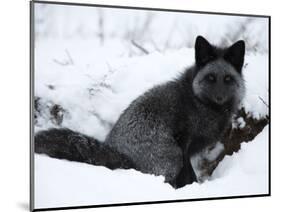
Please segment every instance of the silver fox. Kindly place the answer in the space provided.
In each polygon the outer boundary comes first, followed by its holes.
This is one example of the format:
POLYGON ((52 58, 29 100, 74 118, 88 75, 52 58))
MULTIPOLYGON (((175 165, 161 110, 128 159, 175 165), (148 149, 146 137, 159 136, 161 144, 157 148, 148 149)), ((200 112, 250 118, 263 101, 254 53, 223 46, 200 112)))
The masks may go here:
POLYGON ((165 176, 165 182, 171 184, 176 189, 198 181, 190 161, 190 157, 201 151, 208 146, 213 144, 221 139, 230 125, 232 117, 236 112, 245 92, 245 87, 242 73, 245 51, 245 42, 240 40, 228 48, 221 48, 213 46, 203 36, 197 36, 195 44, 195 64, 189 68, 177 79, 154 87, 133 101, 121 115, 104 142, 100 142, 95 139, 67 129, 52 129, 35 134, 35 152, 46 154, 52 157, 59 158, 105 166, 111 169, 122 168, 126 169, 133 168, 144 173, 165 176))

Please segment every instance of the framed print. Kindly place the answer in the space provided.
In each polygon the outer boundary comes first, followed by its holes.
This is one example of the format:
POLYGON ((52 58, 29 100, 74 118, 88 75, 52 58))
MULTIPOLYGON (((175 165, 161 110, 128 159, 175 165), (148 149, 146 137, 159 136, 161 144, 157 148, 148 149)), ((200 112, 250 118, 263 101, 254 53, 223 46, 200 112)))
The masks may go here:
POLYGON ((163 9, 37 1, 31 1, 30 39, 31 65, 31 171, 31 211, 46 210, 175 202, 245 197, 270 196, 270 16, 262 15, 220 13, 163 9))

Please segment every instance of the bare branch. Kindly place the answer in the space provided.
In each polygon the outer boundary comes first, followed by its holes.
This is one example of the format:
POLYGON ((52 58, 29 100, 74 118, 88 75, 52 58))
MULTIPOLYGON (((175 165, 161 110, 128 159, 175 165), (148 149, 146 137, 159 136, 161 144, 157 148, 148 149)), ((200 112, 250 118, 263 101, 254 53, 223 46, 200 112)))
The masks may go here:
POLYGON ((98 26, 99 30, 97 34, 100 40, 100 44, 103 45, 104 43, 105 34, 104 31, 104 14, 102 10, 98 10, 98 26))
POLYGON ((142 51, 143 53, 148 54, 149 54, 149 51, 147 50, 143 47, 137 43, 133 40, 131 40, 131 43, 136 47, 142 51))
POLYGON ((266 105, 267 109, 269 106, 263 98, 259 96, 259 99, 264 103, 262 104, 266 105))
POLYGON ((69 62, 67 61, 63 62, 56 60, 58 59, 53 59, 53 62, 57 63, 58 65, 65 66, 69 65, 69 62))
POLYGON ((68 50, 66 48, 65 51, 67 55, 69 60, 69 64, 74 65, 74 62, 68 50))
POLYGON ((67 58, 68 59, 64 59, 63 61, 56 60, 58 59, 53 59, 53 62, 57 63, 59 65, 63 66, 74 65, 74 62, 68 50, 66 48, 65 51, 66 54, 67 58))

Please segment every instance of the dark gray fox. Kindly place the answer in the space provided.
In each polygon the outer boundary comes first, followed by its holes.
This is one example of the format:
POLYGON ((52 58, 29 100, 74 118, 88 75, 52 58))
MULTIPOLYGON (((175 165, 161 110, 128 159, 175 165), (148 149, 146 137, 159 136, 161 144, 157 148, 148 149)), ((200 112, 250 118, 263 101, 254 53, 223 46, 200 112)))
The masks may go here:
POLYGON ((190 157, 221 139, 231 123, 231 118, 236 111, 244 95, 244 81, 241 73, 244 61, 245 49, 245 42, 240 40, 228 48, 219 48, 212 45, 202 36, 197 36, 195 44, 195 64, 182 73, 179 78, 154 87, 133 101, 121 115, 103 143, 95 139, 68 129, 54 129, 38 132, 35 136, 35 152, 47 154, 52 157, 59 158, 105 166, 111 169, 122 168, 126 169, 133 168, 142 172, 157 175, 164 175, 165 181, 177 188, 198 181, 190 161, 190 157))

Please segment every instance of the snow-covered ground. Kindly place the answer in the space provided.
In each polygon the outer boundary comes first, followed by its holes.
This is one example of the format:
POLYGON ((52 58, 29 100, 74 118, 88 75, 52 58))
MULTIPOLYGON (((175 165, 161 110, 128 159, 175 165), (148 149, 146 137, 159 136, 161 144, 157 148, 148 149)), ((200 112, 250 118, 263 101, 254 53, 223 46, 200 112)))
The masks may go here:
POLYGON ((218 166, 210 179, 201 184, 195 183, 176 190, 168 184, 164 183, 164 178, 141 173, 134 170, 110 170, 104 167, 90 165, 62 160, 55 159, 40 155, 36 155, 35 160, 35 208, 76 206, 106 204, 136 202, 187 199, 249 195, 264 194, 268 193, 268 126, 251 142, 242 144, 240 151, 232 156, 227 156, 218 166))
MULTIPOLYGON (((185 18, 180 14, 174 16, 169 13, 159 18, 158 14, 153 14, 154 19, 144 31, 140 31, 150 14, 143 12, 129 12, 125 17, 120 10, 114 12, 102 11, 105 22, 105 39, 102 45, 96 34, 99 29, 93 28, 94 24, 89 21, 98 19, 95 15, 100 14, 95 8, 79 10, 74 7, 68 8, 60 6, 55 8, 49 7, 37 7, 35 54, 35 96, 42 98, 39 106, 41 112, 37 119, 35 131, 57 126, 52 122, 48 105, 57 104, 64 108, 65 112, 61 126, 75 130, 94 137, 102 141, 110 130, 110 126, 117 120, 120 114, 132 101, 145 91, 155 85, 175 78, 187 67, 194 63, 194 51, 191 45, 198 34, 204 35, 213 43, 222 43, 223 38, 232 37, 237 33, 235 26, 247 22, 247 26, 238 39, 247 39, 248 48, 243 73, 246 85, 246 95, 242 105, 249 114, 257 118, 265 117, 268 113, 268 64, 267 43, 268 39, 266 21, 261 19, 251 19, 236 17, 204 16, 185 14, 185 18), (127 31, 132 32, 139 32, 130 37, 145 47, 151 53, 145 55, 126 38, 127 31), (183 31, 183 25, 187 30, 183 31), (172 30, 175 34, 169 34, 172 30), (137 34, 143 35, 138 38, 137 34)), ((268 193, 268 127, 265 127, 261 133, 251 142, 243 144, 240 151, 231 157, 227 156, 218 166, 209 180, 201 184, 195 183, 176 190, 163 182, 164 178, 141 173, 134 170, 118 170, 112 171, 107 168, 62 160, 58 160, 41 155, 35 155, 35 208, 76 206, 131 202, 155 201, 243 195, 262 194, 268 193)), ((239 118, 239 124, 243 125, 243 119, 239 118)))

